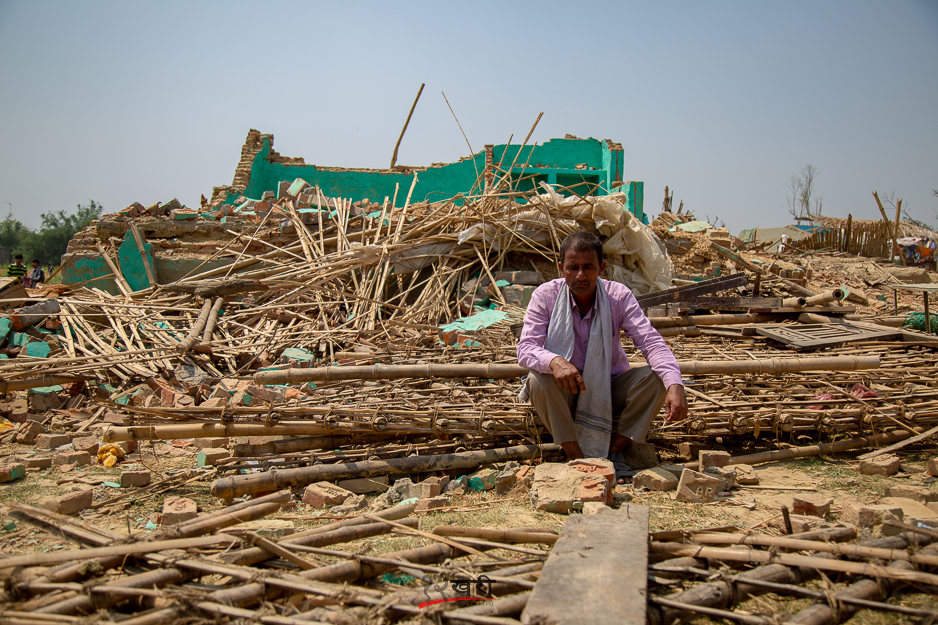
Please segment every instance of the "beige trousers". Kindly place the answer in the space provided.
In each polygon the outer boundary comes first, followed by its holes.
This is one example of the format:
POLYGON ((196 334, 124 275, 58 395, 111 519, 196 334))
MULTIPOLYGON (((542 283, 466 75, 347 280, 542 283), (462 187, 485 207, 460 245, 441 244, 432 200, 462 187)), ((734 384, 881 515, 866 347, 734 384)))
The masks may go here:
MULTIPOLYGON (((613 414, 613 431, 636 442, 643 442, 651 422, 664 404, 666 397, 666 390, 660 379, 651 368, 646 366, 632 369, 614 378, 611 383, 613 414)), ((561 389, 552 375, 541 373, 531 370, 527 379, 527 386, 530 399, 541 421, 548 429, 558 444, 576 441, 573 416, 578 396, 561 389)))

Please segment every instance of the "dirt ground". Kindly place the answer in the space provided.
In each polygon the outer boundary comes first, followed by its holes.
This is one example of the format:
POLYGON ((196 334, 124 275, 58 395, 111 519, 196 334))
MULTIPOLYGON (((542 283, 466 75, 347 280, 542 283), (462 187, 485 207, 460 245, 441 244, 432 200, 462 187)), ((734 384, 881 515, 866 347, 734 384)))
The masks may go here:
MULTIPOLYGON (((225 503, 211 496, 209 491, 215 470, 196 469, 196 448, 188 441, 147 444, 112 469, 96 464, 64 471, 57 467, 45 470, 31 470, 26 479, 0 485, 0 544, 5 555, 79 548, 77 544, 51 532, 13 519, 2 504, 10 501, 40 507, 44 499, 77 488, 92 488, 96 505, 111 502, 80 514, 82 521, 113 531, 143 537, 156 527, 157 515, 166 496, 186 496, 195 500, 203 513, 221 508, 225 503), (121 471, 147 467, 156 474, 190 481, 160 494, 157 487, 127 490, 114 487, 121 471)), ((884 496, 886 486, 898 483, 935 487, 936 480, 925 473, 927 459, 935 454, 935 445, 899 451, 903 462, 899 476, 887 477, 859 475, 855 456, 861 452, 759 465, 757 469, 761 482, 758 487, 743 487, 733 491, 731 495, 711 504, 699 505, 676 501, 671 493, 650 492, 626 486, 618 488, 632 495, 634 503, 650 506, 650 532, 675 529, 735 526, 739 530, 780 536, 781 507, 791 506, 793 496, 808 494, 827 496, 834 500, 833 510, 826 522, 835 525, 845 502, 875 503, 884 496)), ((517 487, 513 492, 497 496, 494 491, 452 497, 452 509, 420 514, 420 529, 430 531, 439 524, 494 528, 543 527, 561 530, 567 516, 533 510, 526 491, 517 487)), ((748 601, 741 609, 761 613, 791 613, 809 605, 810 601, 768 594, 748 601)), ((327 511, 315 510, 301 502, 268 518, 290 520, 297 530, 314 527, 335 518, 327 511)), ((420 542, 410 537, 392 535, 356 542, 354 548, 381 553, 415 546, 420 542)), ((936 606, 936 597, 915 590, 894 596, 890 601, 914 607, 936 606)), ((909 617, 866 612, 856 623, 913 623, 909 617)), ((0 448, 0 456, 32 452, 32 447, 7 445, 0 448)), ((823 579, 807 587, 839 589, 846 584, 823 579)), ((677 581, 675 587, 658 590, 668 593, 693 583, 677 581)), ((693 622, 706 623, 711 620, 701 617, 693 622)))

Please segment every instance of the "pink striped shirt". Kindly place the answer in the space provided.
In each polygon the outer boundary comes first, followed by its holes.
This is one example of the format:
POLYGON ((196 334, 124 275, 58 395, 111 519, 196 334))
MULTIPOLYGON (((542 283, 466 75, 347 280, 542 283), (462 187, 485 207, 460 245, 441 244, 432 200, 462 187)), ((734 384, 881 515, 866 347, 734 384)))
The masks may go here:
MULTIPOLYGON (((611 368, 611 374, 613 378, 629 370, 630 364, 619 339, 619 331, 624 331, 642 353, 654 372, 658 375, 666 389, 675 384, 683 385, 680 370, 676 359, 659 333, 654 329, 629 288, 620 283, 603 280, 609 300, 612 325, 615 330, 611 368)), ((517 346, 518 364, 524 367, 545 374, 551 374, 550 363, 557 355, 544 349, 550 318, 559 292, 564 282, 563 278, 559 278, 541 285, 534 291, 527 309, 521 338, 517 346)), ((597 311, 595 306, 582 318, 570 294, 574 323, 574 351, 570 361, 579 371, 583 371, 591 324, 597 311)))

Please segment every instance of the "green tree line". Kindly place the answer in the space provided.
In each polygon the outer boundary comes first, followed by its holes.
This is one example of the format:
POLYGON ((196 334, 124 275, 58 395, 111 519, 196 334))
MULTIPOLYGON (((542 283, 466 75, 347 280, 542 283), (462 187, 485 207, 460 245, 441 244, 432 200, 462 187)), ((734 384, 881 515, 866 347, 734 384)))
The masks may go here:
POLYGON ((98 219, 102 212, 102 206, 91 199, 88 205, 77 204, 77 211, 70 214, 63 210, 41 214, 41 224, 38 230, 31 229, 12 216, 12 209, 0 224, 0 246, 10 248, 12 257, 19 253, 23 255, 26 266, 34 259, 38 259, 43 266, 57 266, 66 252, 69 240, 92 221, 98 219))

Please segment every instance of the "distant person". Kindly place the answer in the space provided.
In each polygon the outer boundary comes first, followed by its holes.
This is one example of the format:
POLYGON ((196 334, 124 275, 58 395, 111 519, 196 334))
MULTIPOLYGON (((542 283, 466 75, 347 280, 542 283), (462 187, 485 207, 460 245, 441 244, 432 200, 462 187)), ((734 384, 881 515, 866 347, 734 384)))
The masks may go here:
POLYGON ((23 281, 25 286, 29 288, 34 288, 40 284, 45 282, 45 274, 43 270, 40 266, 40 262, 38 259, 34 259, 31 264, 32 268, 27 277, 23 281))
POLYGON ((23 257, 21 253, 14 256, 14 263, 9 265, 7 269, 7 276, 17 278, 22 280, 27 273, 27 269, 23 262, 23 257))

